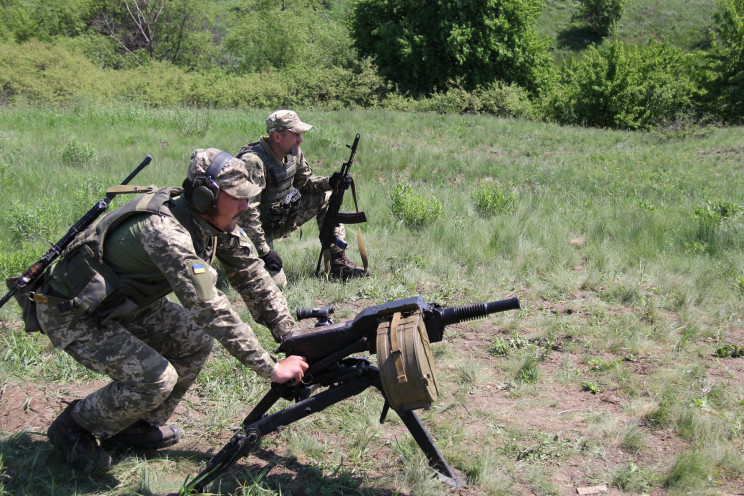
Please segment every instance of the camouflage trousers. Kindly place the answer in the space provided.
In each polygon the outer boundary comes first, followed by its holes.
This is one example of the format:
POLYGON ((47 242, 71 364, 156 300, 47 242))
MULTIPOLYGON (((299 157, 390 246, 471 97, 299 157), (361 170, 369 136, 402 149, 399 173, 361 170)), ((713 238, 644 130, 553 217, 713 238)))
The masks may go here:
MULTIPOLYGON (((283 224, 272 230, 264 229, 267 242, 273 249, 273 241, 279 239, 289 236, 293 232, 315 217, 319 230, 322 225, 328 208, 331 191, 326 192, 307 194, 302 194, 299 204, 298 212, 294 220, 291 225, 283 224)), ((338 225, 334 231, 334 235, 344 242, 345 239, 345 229, 343 225, 338 225)))
POLYGON ((107 438, 119 432, 138 420, 144 420, 154 425, 164 425, 195 380, 212 350, 213 338, 205 333, 192 319, 182 306, 162 298, 130 316, 101 324, 95 316, 84 315, 70 330, 75 311, 60 313, 55 305, 37 305, 37 315, 43 329, 55 347, 61 348, 78 362, 88 368, 111 378, 112 382, 89 395, 77 404, 72 413, 73 419, 82 427, 101 438, 107 438))
MULTIPOLYGON (((322 226, 326 213, 328 209, 331 192, 327 192, 308 194, 302 194, 297 215, 291 225, 281 225, 272 231, 265 230, 266 241, 273 250, 274 247, 274 240, 286 237, 312 219, 316 218, 318 229, 322 226)), ((287 284, 286 275, 282 268, 278 272, 268 271, 275 283, 280 289, 284 289, 287 284)), ((346 241, 345 227, 341 224, 334 229, 334 234, 340 241, 346 241)), ((331 252, 338 252, 343 251, 335 245, 331 247, 331 252)))

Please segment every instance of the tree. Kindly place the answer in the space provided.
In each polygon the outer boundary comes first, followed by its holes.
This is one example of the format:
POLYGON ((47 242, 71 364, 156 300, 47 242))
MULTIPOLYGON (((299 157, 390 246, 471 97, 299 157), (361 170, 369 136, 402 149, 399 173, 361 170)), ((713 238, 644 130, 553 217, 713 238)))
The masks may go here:
POLYGON ((718 116, 729 122, 736 123, 744 123, 744 0, 718 0, 719 9, 715 16, 714 38, 710 58, 710 69, 705 86, 708 91, 707 99, 709 108, 718 116))
POLYGON ((579 0, 578 10, 574 15, 572 20, 576 20, 583 21, 591 31, 600 36, 605 36, 613 32, 617 23, 622 16, 627 0, 579 0))
POLYGON ((546 84, 551 70, 548 41, 538 39, 534 25, 543 3, 538 0, 360 0, 355 6, 351 22, 354 45, 363 57, 371 57, 386 78, 398 85, 399 90, 414 95, 445 91, 453 81, 468 91, 498 81, 522 86, 535 95, 546 84))
POLYGON ((559 80, 545 99, 545 109, 548 116, 561 123, 625 129, 648 129, 661 122, 673 119, 680 113, 691 111, 695 87, 691 79, 687 58, 678 50, 670 47, 668 43, 652 41, 645 46, 627 45, 620 41, 606 42, 599 46, 592 45, 580 59, 572 57, 561 67, 559 80))
POLYGON ((36 26, 29 16, 24 2, 20 0, 0 0, 0 40, 7 40, 21 43, 33 37, 36 26))
POLYGON ((115 40, 123 52, 130 55, 139 63, 145 62, 141 56, 143 52, 149 60, 166 61, 191 67, 203 65, 212 58, 216 50, 212 37, 208 3, 191 0, 97 0, 98 10, 95 26, 99 32, 105 34, 115 40))

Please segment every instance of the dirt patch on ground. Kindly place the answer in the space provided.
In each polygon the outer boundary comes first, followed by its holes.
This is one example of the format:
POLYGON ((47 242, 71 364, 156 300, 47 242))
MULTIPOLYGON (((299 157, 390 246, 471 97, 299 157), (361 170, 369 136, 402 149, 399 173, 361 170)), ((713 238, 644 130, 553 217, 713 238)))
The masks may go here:
MULTIPOLYGON (((551 484, 562 495, 575 495, 578 488, 607 485, 607 491, 597 494, 633 494, 613 487, 605 475, 615 467, 632 466, 654 468, 666 467, 689 446, 671 431, 661 426, 650 428, 644 421, 642 408, 627 409, 628 400, 620 390, 606 389, 592 392, 580 387, 576 381, 538 383, 530 394, 514 394, 509 384, 503 383, 499 366, 500 360, 489 353, 488 348, 494 335, 509 336, 504 330, 482 324, 476 332, 464 325, 447 328, 457 339, 447 338, 445 344, 450 362, 469 361, 479 370, 489 371, 464 399, 443 395, 436 411, 442 422, 456 421, 464 439, 463 448, 477 452, 481 441, 499 436, 498 443, 515 442, 513 454, 519 468, 511 476, 513 494, 534 494, 535 481, 531 477, 530 465, 534 463, 550 464, 551 484), (634 428, 643 429, 643 445, 634 451, 623 446, 622 432, 634 428), (510 439, 506 432, 522 432, 522 438, 510 439), (600 455, 586 456, 589 451, 603 449, 600 455), (496 425, 482 422, 483 417, 495 419, 496 425)), ((0 392, 0 431, 8 433, 23 431, 44 437, 48 426, 69 401, 82 397, 102 386, 103 382, 58 385, 41 382, 17 384, 8 381, 0 392)), ((276 481, 283 487, 302 488, 304 465, 277 443, 265 447, 238 463, 258 473, 266 471, 265 479, 276 481)), ((381 443, 364 455, 375 459, 380 474, 365 472, 365 477, 390 477, 386 470, 397 471, 395 455, 390 448, 398 436, 406 436, 405 426, 398 425, 384 426, 381 443)), ((226 443, 232 434, 228 429, 210 434, 196 432, 192 432, 177 446, 180 453, 200 453, 204 460, 226 443)), ((203 425, 210 417, 210 405, 191 391, 177 410, 172 421, 193 426, 203 425)), ((578 356, 557 351, 547 354, 539 366, 541 377, 557 378, 568 365, 580 370, 589 367, 578 356)), ((721 383, 731 384, 744 381, 744 359, 715 360, 711 358, 710 376, 721 383)), ((653 373, 656 364, 646 356, 624 364, 638 378, 653 373)), ((459 496, 474 496, 482 493, 474 486, 465 486, 452 491, 459 496)), ((721 494, 742 494, 741 489, 721 487, 721 494)), ((333 433, 310 433, 333 443, 333 433)), ((398 491, 381 489, 373 494, 405 494, 398 491)), ((666 494, 662 488, 648 490, 649 495, 666 494)), ((739 339, 744 338, 743 330, 733 330, 739 339)))

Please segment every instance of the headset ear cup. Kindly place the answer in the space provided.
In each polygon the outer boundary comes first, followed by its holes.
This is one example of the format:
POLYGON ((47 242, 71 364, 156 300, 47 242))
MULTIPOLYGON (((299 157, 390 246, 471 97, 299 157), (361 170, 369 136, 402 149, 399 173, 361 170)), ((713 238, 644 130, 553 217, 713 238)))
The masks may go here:
POLYGON ((201 214, 205 214, 214 208, 216 201, 216 193, 209 186, 209 182, 204 180, 201 181, 197 180, 194 185, 191 195, 191 202, 195 211, 201 214))

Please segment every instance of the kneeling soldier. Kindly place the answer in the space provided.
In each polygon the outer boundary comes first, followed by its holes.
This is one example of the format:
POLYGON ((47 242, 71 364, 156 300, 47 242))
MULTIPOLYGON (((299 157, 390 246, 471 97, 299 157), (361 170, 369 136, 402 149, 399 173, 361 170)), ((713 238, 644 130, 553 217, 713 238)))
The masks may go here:
POLYGON ((210 265, 216 257, 224 267, 228 281, 240 294, 257 322, 268 326, 277 342, 295 326, 283 294, 276 288, 237 220, 259 190, 247 180, 241 161, 218 149, 198 149, 192 155, 184 188, 165 188, 140 196, 104 216, 76 238, 46 274, 40 293, 48 295, 50 304, 36 306, 40 325, 53 343, 89 369, 109 376, 113 382, 82 399, 73 401, 50 426, 47 434, 73 468, 86 472, 110 465, 111 459, 107 451, 114 449, 157 449, 177 444, 182 434, 180 427, 165 424, 202 369, 216 339, 240 362, 262 376, 277 382, 300 381, 308 365, 302 357, 290 356, 276 364, 259 343, 250 327, 232 310, 226 296, 216 287, 217 273, 210 265), (173 291, 180 305, 165 298, 173 291))

